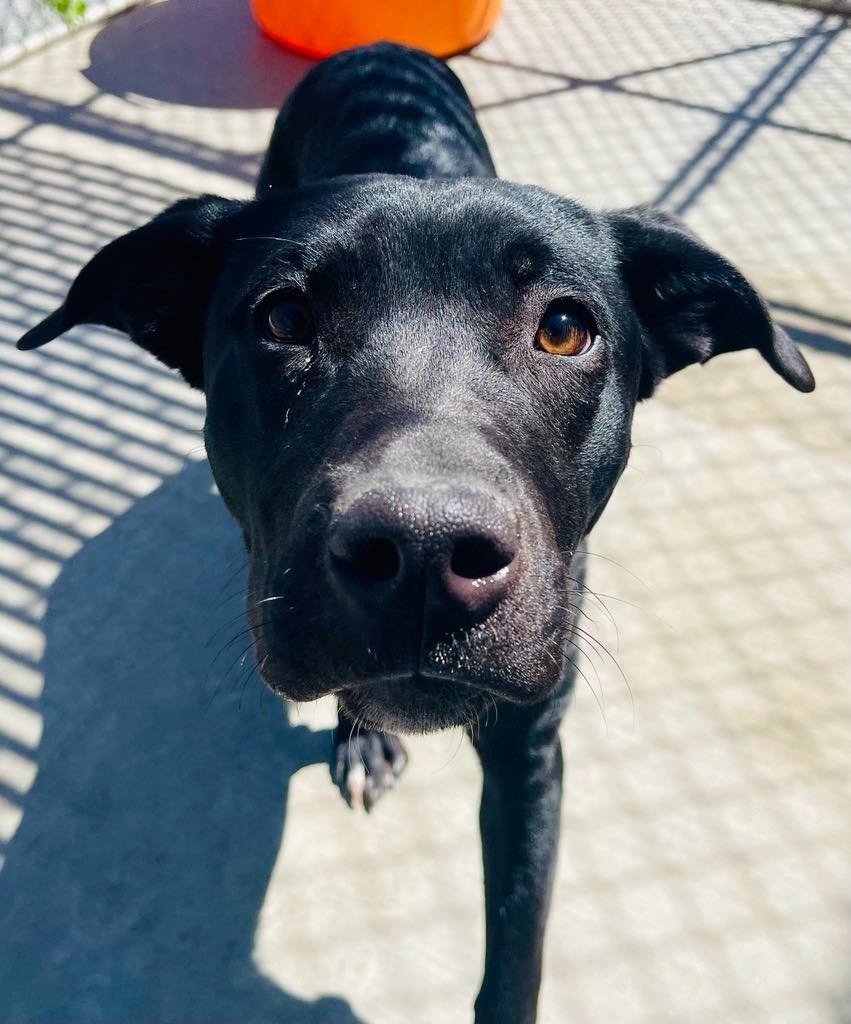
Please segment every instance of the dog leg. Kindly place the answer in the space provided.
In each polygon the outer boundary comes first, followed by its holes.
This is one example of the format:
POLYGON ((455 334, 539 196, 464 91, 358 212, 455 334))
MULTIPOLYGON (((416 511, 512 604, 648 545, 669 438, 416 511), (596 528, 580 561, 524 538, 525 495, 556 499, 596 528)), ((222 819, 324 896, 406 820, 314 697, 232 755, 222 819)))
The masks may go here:
POLYGON ((380 797, 393 787, 407 764, 407 755, 401 741, 394 734, 356 727, 355 723, 340 709, 338 713, 338 724, 334 732, 334 747, 330 766, 332 778, 350 807, 361 805, 369 812, 380 797))
POLYGON ((554 697, 541 707, 529 709, 501 706, 498 724, 484 728, 474 741, 484 772, 480 814, 486 901, 486 953, 483 983, 475 1005, 475 1024, 534 1024, 542 964, 543 943, 558 846, 563 762, 558 730, 563 700, 554 697))

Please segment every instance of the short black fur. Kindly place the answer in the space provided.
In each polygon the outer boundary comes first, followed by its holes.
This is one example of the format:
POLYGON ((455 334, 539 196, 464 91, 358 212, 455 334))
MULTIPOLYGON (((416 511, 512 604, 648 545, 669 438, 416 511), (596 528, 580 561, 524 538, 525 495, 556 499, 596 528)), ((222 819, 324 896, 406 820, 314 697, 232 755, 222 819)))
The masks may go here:
POLYGON ((79 323, 100 323, 123 331, 207 394, 207 451, 221 494, 243 530, 251 557, 248 612, 261 674, 275 691, 300 701, 335 692, 341 709, 331 773, 347 799, 372 806, 403 769, 406 755, 394 733, 465 724, 474 740, 485 773, 481 807, 487 914, 486 972, 475 1007, 477 1024, 530 1024, 535 1018, 544 933, 559 831, 562 761, 558 727, 572 688, 571 645, 582 581, 582 541, 599 516, 628 460, 633 409, 671 373, 726 352, 754 346, 781 377, 803 392, 815 386, 807 364, 742 275, 668 214, 646 208, 598 214, 539 189, 499 181, 466 93, 448 67, 418 51, 382 44, 337 56, 313 69, 287 102, 276 125, 252 203, 208 197, 184 201, 100 252, 81 272, 62 307, 22 338, 20 348, 36 348, 79 323), (576 358, 549 354, 536 341, 538 325, 552 303, 570 298, 596 337, 576 358), (263 325, 277 294, 313 326, 306 344, 277 343, 263 325))

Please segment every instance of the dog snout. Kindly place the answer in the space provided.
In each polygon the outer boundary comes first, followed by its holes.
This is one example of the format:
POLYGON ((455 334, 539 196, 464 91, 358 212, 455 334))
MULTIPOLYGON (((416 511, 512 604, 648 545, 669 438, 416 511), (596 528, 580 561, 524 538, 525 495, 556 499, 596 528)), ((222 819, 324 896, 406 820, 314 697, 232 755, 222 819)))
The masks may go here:
POLYGON ((497 499, 483 492, 460 488, 439 487, 419 489, 391 489, 368 492, 331 520, 328 545, 330 570, 336 586, 361 605, 388 608, 419 601, 445 612, 477 617, 487 614, 512 588, 519 572, 519 535, 516 519, 497 499))

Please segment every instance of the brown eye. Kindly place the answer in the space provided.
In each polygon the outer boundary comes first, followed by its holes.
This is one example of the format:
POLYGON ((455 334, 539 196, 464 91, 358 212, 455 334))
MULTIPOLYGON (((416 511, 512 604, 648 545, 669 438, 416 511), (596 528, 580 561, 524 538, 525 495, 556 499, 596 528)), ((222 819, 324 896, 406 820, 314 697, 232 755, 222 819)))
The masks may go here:
POLYGON ((295 291, 275 294, 261 306, 259 327, 263 334, 271 340, 286 344, 307 344, 313 337, 313 321, 305 298, 295 291))
POLYGON ((550 354, 564 356, 577 356, 589 351, 594 340, 594 332, 586 319, 573 303, 553 303, 544 314, 535 336, 537 347, 550 354))

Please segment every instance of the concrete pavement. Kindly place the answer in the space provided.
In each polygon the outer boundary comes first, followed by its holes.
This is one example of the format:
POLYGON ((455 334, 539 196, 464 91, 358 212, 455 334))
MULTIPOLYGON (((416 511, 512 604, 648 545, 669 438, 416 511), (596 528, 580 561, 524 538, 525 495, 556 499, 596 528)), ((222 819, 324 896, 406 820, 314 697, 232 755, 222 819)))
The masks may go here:
MULTIPOLYGON (((411 765, 399 787, 370 818, 349 813, 330 783, 325 764, 330 706, 282 710, 259 686, 235 629, 244 565, 238 535, 213 492, 201 445, 202 401, 122 337, 88 327, 27 356, 13 351, 15 337, 58 303, 75 272, 94 250, 186 193, 247 195, 278 104, 309 65, 266 42, 233 0, 166 0, 87 29, 0 72, 0 852, 0 1020, 451 1023, 469 1020, 484 948, 475 758, 457 733, 410 741, 411 765)), ((563 842, 546 954, 541 1020, 547 1024, 837 1024, 851 1020, 851 698, 849 694, 849 384, 851 380, 851 38, 841 17, 753 0, 703 0, 693 3, 507 0, 505 16, 482 48, 451 63, 471 92, 501 173, 604 207, 661 200, 748 273, 804 347, 819 384, 813 396, 797 395, 747 352, 680 374, 638 412, 633 462, 590 543, 598 636, 618 660, 592 655, 564 732, 568 766, 563 842)))

